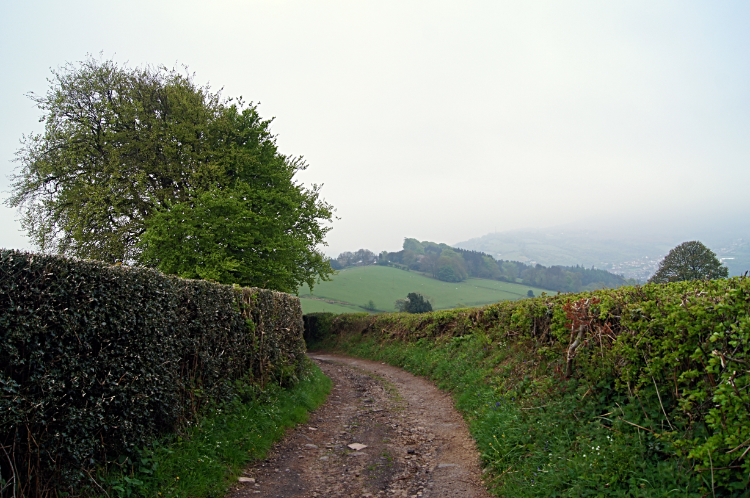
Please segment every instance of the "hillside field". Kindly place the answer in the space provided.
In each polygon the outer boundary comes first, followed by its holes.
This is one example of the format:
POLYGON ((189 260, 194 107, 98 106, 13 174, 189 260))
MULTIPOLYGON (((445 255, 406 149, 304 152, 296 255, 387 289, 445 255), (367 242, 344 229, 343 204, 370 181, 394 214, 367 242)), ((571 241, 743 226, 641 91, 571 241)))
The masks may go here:
POLYGON ((340 314, 345 313, 357 313, 366 312, 368 311, 359 306, 336 303, 331 303, 320 300, 307 298, 299 296, 300 298, 302 309, 304 314, 323 312, 340 314))
POLYGON ((348 268, 340 271, 329 282, 321 282, 315 286, 312 294, 306 285, 300 288, 299 292, 304 313, 324 311, 338 313, 365 312, 363 306, 371 300, 375 303, 376 312, 395 312, 395 300, 405 298, 409 292, 419 292, 431 298, 434 309, 444 309, 477 306, 503 301, 526 298, 528 290, 532 290, 536 296, 549 291, 524 285, 484 279, 472 278, 460 283, 449 283, 427 277, 418 272, 400 270, 395 268, 375 265, 348 268), (340 302, 333 304, 308 298, 313 296, 319 299, 325 299, 340 302))

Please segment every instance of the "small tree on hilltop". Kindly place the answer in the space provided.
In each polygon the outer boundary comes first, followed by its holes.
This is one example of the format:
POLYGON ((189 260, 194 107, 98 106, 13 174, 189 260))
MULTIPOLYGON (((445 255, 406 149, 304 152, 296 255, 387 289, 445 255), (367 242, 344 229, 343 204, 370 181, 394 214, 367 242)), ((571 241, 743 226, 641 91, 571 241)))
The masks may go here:
POLYGON ((660 263, 657 272, 649 279, 648 283, 664 283, 681 281, 724 278, 728 277, 728 269, 721 264, 714 252, 698 241, 691 241, 683 243, 672 249, 660 263))

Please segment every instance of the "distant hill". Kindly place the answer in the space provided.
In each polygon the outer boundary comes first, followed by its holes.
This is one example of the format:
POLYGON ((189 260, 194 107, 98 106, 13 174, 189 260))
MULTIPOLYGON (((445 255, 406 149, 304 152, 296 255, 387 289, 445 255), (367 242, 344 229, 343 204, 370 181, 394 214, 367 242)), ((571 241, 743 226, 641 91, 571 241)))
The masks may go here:
MULTIPOLYGON (((384 251, 377 255, 368 249, 360 249, 354 252, 347 251, 342 253, 335 259, 329 259, 332 268, 340 271, 356 268, 372 266, 386 267, 430 277, 423 285, 454 289, 450 284, 458 284, 481 278, 483 283, 474 287, 516 292, 523 297, 524 292, 511 290, 518 284, 531 288, 543 289, 547 292, 576 292, 637 284, 634 280, 628 281, 617 275, 601 269, 589 268, 578 265, 572 266, 555 265, 547 267, 542 265, 506 260, 499 260, 484 252, 451 247, 444 243, 405 238, 402 250, 393 252, 384 251), (447 283, 448 287, 431 280, 447 283)), ((338 297, 326 294, 328 304, 317 303, 318 308, 332 306, 364 306, 368 298, 363 294, 355 295, 348 291, 338 297)), ((337 284, 321 283, 322 289, 343 285, 341 278, 342 273, 333 278, 337 284)), ((489 300, 483 296, 474 305, 498 301, 509 297, 493 297, 489 300)), ((461 298, 462 305, 471 305, 473 298, 461 298)), ((445 306, 438 300, 437 308, 460 306, 449 303, 445 306)), ((405 287, 398 292, 415 292, 405 287)), ((313 305, 307 302, 307 310, 313 305)))
POLYGON ((589 268, 593 266, 625 277, 645 281, 656 271, 659 262, 673 247, 687 240, 700 240, 713 250, 729 269, 731 276, 739 275, 750 269, 750 230, 745 226, 721 224, 719 219, 716 226, 652 227, 631 226, 620 229, 594 229, 571 226, 540 229, 516 230, 489 234, 458 243, 454 247, 488 253, 496 259, 511 260, 546 265, 579 265, 589 268))
MULTIPOLYGON (((620 276, 601 269, 588 268, 578 265, 554 265, 547 267, 532 261, 521 262, 517 259, 512 260, 498 259, 485 252, 452 247, 442 243, 405 238, 401 252, 381 252, 377 259, 377 264, 412 270, 418 270, 439 280, 449 282, 460 282, 470 277, 489 279, 534 286, 557 292, 576 292, 606 288, 614 288, 638 282, 628 282, 620 276)), ((357 261, 356 257, 352 259, 349 255, 354 253, 344 253, 336 259, 340 266, 345 261, 357 261)), ((373 253, 361 249, 357 254, 373 253)))
POLYGON ((428 297, 435 309, 478 306, 506 300, 515 300, 525 298, 530 290, 537 296, 546 291, 536 287, 514 283, 475 278, 470 278, 462 282, 445 282, 425 276, 419 272, 378 265, 354 266, 339 271, 331 281, 321 282, 314 287, 313 292, 306 286, 300 288, 299 293, 304 313, 327 311, 338 313, 367 312, 396 312, 394 304, 397 299, 404 299, 409 292, 418 292, 428 297), (374 303, 374 310, 365 309, 370 300, 374 303))

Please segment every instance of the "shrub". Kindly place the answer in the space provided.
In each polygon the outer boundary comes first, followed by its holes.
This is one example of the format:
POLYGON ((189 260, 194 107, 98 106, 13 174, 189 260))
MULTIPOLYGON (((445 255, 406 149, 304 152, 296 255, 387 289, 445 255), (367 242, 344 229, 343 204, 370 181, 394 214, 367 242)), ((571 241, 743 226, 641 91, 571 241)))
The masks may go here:
POLYGON ((210 402, 232 400, 239 379, 262 385, 267 382, 294 383, 304 354, 300 301, 289 295, 257 289, 246 289, 167 276, 151 270, 0 250, 0 443, 10 456, 0 462, 2 478, 17 477, 20 495, 43 496, 54 490, 72 492, 91 484, 94 467, 133 454, 160 435, 188 424, 210 402))
MULTIPOLYGON (((495 386, 487 396, 488 410, 509 397, 517 401, 525 432, 544 423, 535 410, 551 405, 563 422, 576 429, 562 436, 583 440, 599 433, 641 445, 643 453, 629 452, 626 460, 606 460, 612 469, 597 477, 626 486, 637 486, 622 476, 637 476, 644 457, 666 469, 659 479, 668 484, 668 475, 688 475, 689 488, 708 495, 735 496, 750 486, 750 313, 750 278, 676 282, 503 302, 480 308, 438 311, 419 315, 342 315, 331 320, 329 336, 321 338, 322 345, 352 351, 365 350, 382 360, 388 352, 406 366, 428 373, 441 383, 455 372, 469 372, 482 368, 476 385, 495 386), (439 369, 429 362, 405 360, 415 349, 426 355, 430 349, 444 366, 439 369), (461 347, 467 340, 476 346, 470 359, 461 347)), ((526 465, 524 460, 497 460, 498 456, 486 461, 500 471, 499 482, 517 479, 504 471, 526 465)), ((571 466, 580 464, 561 454, 557 476, 579 472, 571 466)), ((467 386, 458 381, 451 384, 459 396, 467 386)), ((468 417, 483 417, 475 407, 468 417)), ((528 442, 528 451, 541 449, 528 442)), ((488 455, 496 450, 486 447, 488 455)))

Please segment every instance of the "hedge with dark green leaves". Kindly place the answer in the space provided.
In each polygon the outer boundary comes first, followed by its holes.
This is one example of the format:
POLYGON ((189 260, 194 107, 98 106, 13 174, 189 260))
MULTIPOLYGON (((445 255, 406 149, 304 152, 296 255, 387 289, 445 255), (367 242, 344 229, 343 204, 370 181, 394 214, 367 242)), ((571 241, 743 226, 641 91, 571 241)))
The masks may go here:
POLYGON ((262 385, 267 382, 295 383, 305 351, 299 298, 268 290, 241 288, 167 276, 155 271, 4 250, 0 252, 0 457, 0 480, 7 482, 15 478, 24 496, 42 496, 62 491, 73 492, 94 482, 91 473, 96 467, 134 452, 159 436, 190 423, 206 404, 230 400, 238 380, 262 385))

